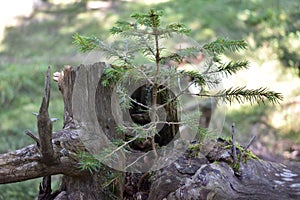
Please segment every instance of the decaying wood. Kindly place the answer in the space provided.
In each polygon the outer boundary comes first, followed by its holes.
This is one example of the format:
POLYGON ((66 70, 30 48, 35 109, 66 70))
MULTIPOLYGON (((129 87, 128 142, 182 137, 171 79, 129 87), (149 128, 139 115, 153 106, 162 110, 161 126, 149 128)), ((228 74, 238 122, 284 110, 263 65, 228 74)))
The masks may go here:
POLYGON ((245 154, 250 146, 254 141, 256 137, 255 134, 246 145, 241 155, 239 160, 242 160, 245 154))
MULTIPOLYGON (((75 149, 80 150, 82 147, 81 143, 78 137, 78 131, 74 130, 61 130, 53 135, 53 145, 55 153, 59 155, 60 154, 59 163, 49 166, 41 162, 41 156, 39 148, 35 145, 30 145, 18 150, 6 153, 0 155, 0 184, 18 182, 40 177, 43 177, 48 175, 63 174, 70 176, 77 176, 82 173, 78 167, 76 167, 78 162, 75 157, 71 156, 75 154, 74 151, 75 149), (60 152, 64 148, 68 150, 69 156, 62 155, 60 152)), ((81 149, 82 151, 85 149, 81 149)))
MULTIPOLYGON (((91 150, 81 138, 86 134, 86 130, 81 126, 83 121, 74 111, 74 102, 73 95, 75 82, 80 78, 85 84, 87 88, 81 88, 79 95, 74 97, 86 100, 86 104, 80 105, 82 110, 95 109, 96 114, 88 113, 84 117, 97 120, 105 135, 110 139, 122 138, 116 129, 121 120, 120 114, 114 103, 117 99, 113 87, 104 88, 99 80, 98 85, 93 85, 94 81, 101 78, 106 63, 96 63, 92 65, 74 67, 66 66, 63 72, 55 73, 55 78, 62 93, 65 108, 63 129, 52 134, 52 123, 48 113, 48 108, 50 95, 49 78, 50 71, 47 71, 45 93, 38 116, 39 138, 29 131, 28 135, 34 139, 36 143, 15 151, 10 152, 0 155, 0 184, 17 182, 40 177, 45 177, 41 186, 40 199, 70 200, 85 199, 89 200, 108 199, 122 199, 124 174, 105 166, 95 173, 81 170, 79 164, 78 152, 87 152, 91 150), (62 174, 62 183, 58 191, 51 193, 50 182, 50 175, 62 174), (120 174, 118 182, 112 184, 113 187, 102 187, 107 180, 107 175, 116 173, 120 174), (89 93, 91 86, 98 92, 93 94, 89 93), (87 73, 80 74, 80 70, 87 73), (110 189, 114 188, 114 194, 110 189)), ((260 160, 236 149, 238 155, 243 154, 239 165, 233 169, 233 160, 232 150, 224 140, 218 140, 203 144, 198 152, 187 151, 170 165, 155 172, 144 175, 140 174, 136 182, 138 186, 133 188, 134 181, 129 181, 125 189, 131 197, 127 195, 126 199, 148 198, 152 200, 171 199, 181 199, 185 200, 196 199, 260 199, 264 200, 271 199, 300 199, 300 165, 291 166, 260 160), (144 182, 151 184, 150 191, 142 191, 144 182)), ((136 180, 133 174, 127 174, 132 180, 136 180)), ((174 150, 174 154, 179 153, 174 150)))
POLYGON ((40 191, 38 196, 38 200, 51 199, 52 197, 52 199, 57 195, 56 193, 52 194, 51 183, 51 176, 45 176, 42 181, 42 183, 40 183, 39 189, 40 191))
POLYGON ((73 104, 72 99, 73 91, 73 87, 75 82, 76 74, 76 69, 71 67, 72 66, 65 66, 64 70, 62 72, 58 72, 54 73, 54 75, 53 79, 58 82, 59 90, 61 91, 64 103, 64 124, 63 128, 66 128, 75 127, 73 119, 73 110, 72 108, 73 104))
POLYGON ((45 92, 39 112, 38 117, 37 115, 38 122, 37 127, 38 125, 39 142, 39 146, 41 153, 41 162, 42 162, 48 165, 53 164, 57 162, 57 157, 54 153, 52 142, 52 124, 48 111, 50 99, 50 79, 51 81, 50 74, 50 67, 48 67, 45 80, 45 92))
MULTIPOLYGON (((165 106, 163 108, 166 113, 166 117, 164 126, 159 128, 159 133, 155 137, 155 142, 160 146, 165 146, 171 142, 174 138, 179 129, 179 125, 175 123, 178 122, 177 103, 174 101, 168 102, 169 99, 173 99, 176 95, 174 93, 165 87, 161 86, 158 89, 166 92, 161 92, 157 94, 156 104, 165 106), (169 125, 168 122, 172 122, 169 125)), ((151 122, 151 121, 148 109, 141 105, 150 105, 152 98, 149 99, 150 93, 152 93, 152 88, 148 88, 147 84, 145 84, 135 90, 131 96, 136 102, 133 101, 130 109, 129 110, 130 116, 134 122, 140 125, 144 125, 151 122)))
POLYGON ((39 138, 33 133, 29 130, 27 130, 25 131, 26 135, 27 135, 33 139, 36 143, 39 148, 40 145, 39 138))
MULTIPOLYGON (((68 66, 64 68, 64 71, 59 74, 56 74, 56 78, 63 97, 65 106, 64 129, 67 130, 80 130, 80 136, 87 135, 86 130, 81 124, 86 124, 91 121, 95 120, 103 130, 105 135, 110 139, 122 138, 122 135, 117 134, 117 125, 120 121, 119 116, 114 112, 115 108, 112 102, 117 100, 115 92, 112 87, 103 87, 101 78, 105 67, 107 67, 105 63, 96 63, 88 66, 81 65, 78 67, 72 67, 68 66), (81 106, 77 109, 77 113, 74 112, 74 106, 81 106), (85 112, 90 110, 95 111, 95 115, 91 112, 85 112), (78 101, 84 103, 79 105, 78 105, 78 101), (83 84, 85 88, 82 87, 83 84)), ((122 174, 116 184, 113 183, 109 186, 112 186, 115 194, 108 192, 111 187, 103 188, 104 183, 107 181, 109 175, 113 173, 119 173, 112 169, 103 165, 99 173, 92 175, 85 176, 85 178, 74 176, 64 176, 62 180, 61 192, 66 192, 68 199, 116 199, 116 197, 121 198, 123 193, 123 187, 122 174)), ((97 138, 97 146, 105 143, 104 139, 97 138)), ((92 151, 95 149, 86 147, 86 151, 92 151)), ((78 164, 74 166, 78 168, 78 164)))
POLYGON ((231 149, 224 149, 223 141, 219 141, 214 144, 212 143, 202 148, 213 147, 205 154, 199 153, 197 157, 193 157, 187 152, 175 162, 166 168, 162 169, 155 173, 150 192, 149 200, 153 200, 157 199, 180 200, 198 199, 229 200, 235 199, 238 200, 249 200, 284 199, 293 200, 300 199, 300 164, 296 167, 290 167, 286 165, 264 161, 259 159, 249 158, 241 163, 238 171, 232 170, 233 158, 231 153, 231 149))
MULTIPOLYGON (((64 129, 52 134, 52 122, 48 113, 48 109, 50 96, 50 69, 47 71, 45 83, 45 93, 40 110, 38 114, 38 124, 39 138, 29 131, 26 133, 36 141, 36 145, 30 145, 18 150, 0 155, 0 184, 17 182, 40 177, 45 177, 42 189, 40 196, 49 196, 44 199, 54 199, 53 194, 49 195, 49 188, 46 188, 49 180, 47 177, 51 175, 60 174, 64 175, 61 187, 57 193, 56 199, 110 199, 116 199, 116 196, 122 197, 122 180, 113 186, 115 191, 115 195, 108 192, 109 187, 103 189, 103 183, 108 180, 104 178, 115 171, 104 166, 99 173, 91 176, 88 172, 80 169, 78 153, 83 152, 89 152, 90 149, 86 148, 80 136, 84 135, 86 130, 79 125, 81 122, 74 119, 73 106, 73 88, 80 69, 85 70, 91 74, 84 74, 91 77, 84 77, 88 82, 91 78, 100 79, 103 73, 105 63, 97 63, 93 65, 76 67, 65 67, 64 71, 55 74, 55 80, 58 81, 59 89, 61 90, 65 107, 64 120, 64 129)), ((113 113, 109 111, 111 105, 111 101, 102 102, 102 108, 98 108, 100 119, 104 116, 107 120, 105 126, 110 128, 106 133, 109 136, 116 136, 116 126, 117 122, 113 122, 114 118, 113 113)), ((87 93, 79 95, 79 98, 87 98, 88 100, 86 109, 96 109, 94 108, 88 108, 90 101, 95 101, 95 94, 89 94, 87 88, 87 93)), ((113 90, 106 93, 100 93, 96 100, 112 96, 113 90)))

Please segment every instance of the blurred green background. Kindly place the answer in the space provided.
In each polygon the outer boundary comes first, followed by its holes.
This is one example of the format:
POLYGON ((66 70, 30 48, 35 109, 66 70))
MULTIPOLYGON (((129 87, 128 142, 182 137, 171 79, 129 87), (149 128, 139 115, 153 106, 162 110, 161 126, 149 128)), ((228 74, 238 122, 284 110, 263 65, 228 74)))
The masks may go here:
MULTIPOLYGON (((165 22, 182 22, 192 28, 191 37, 201 43, 209 42, 219 37, 223 37, 231 39, 244 39, 249 43, 249 48, 238 55, 225 55, 223 59, 237 59, 246 58, 251 62, 250 69, 243 71, 224 81, 225 87, 236 86, 245 86, 252 88, 263 86, 282 93, 285 100, 279 105, 252 105, 248 104, 240 105, 236 104, 228 105, 223 132, 229 135, 231 124, 235 123, 239 142, 243 144, 247 142, 253 134, 258 137, 252 148, 254 152, 269 160, 284 161, 289 160, 300 161, 300 79, 299 75, 300 61, 300 2, 296 0, 156 0, 99 1, 59 0, 40 1, 36 0, 12 0, 0 2, 0 154, 19 148, 34 142, 23 132, 27 129, 36 132, 36 117, 31 113, 38 111, 43 95, 44 74, 48 66, 52 66, 52 73, 63 69, 64 65, 78 65, 82 63, 92 63, 97 57, 87 54, 80 54, 72 44, 72 35, 76 32, 87 35, 94 35, 104 40, 109 36, 108 29, 119 19, 128 19, 131 12, 146 11, 151 7, 159 8, 165 11, 165 22)), ((0 186, 0 199, 33 199, 37 196, 39 179, 19 183, 0 186)), ((51 117, 60 118, 54 125, 54 131, 62 128, 63 114, 63 103, 56 83, 52 82, 50 109, 51 117)))

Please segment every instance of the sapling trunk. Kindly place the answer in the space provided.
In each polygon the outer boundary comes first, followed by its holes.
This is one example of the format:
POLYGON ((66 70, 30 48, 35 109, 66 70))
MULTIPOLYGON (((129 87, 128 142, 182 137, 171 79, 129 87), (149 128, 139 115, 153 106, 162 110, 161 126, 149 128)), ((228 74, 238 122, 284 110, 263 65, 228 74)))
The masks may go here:
MULTIPOLYGON (((160 56, 159 45, 157 27, 158 25, 156 21, 155 22, 155 17, 157 17, 157 14, 153 13, 152 13, 151 17, 153 28, 153 33, 155 40, 155 46, 156 52, 155 54, 156 70, 154 77, 154 83, 152 91, 152 97, 151 118, 151 123, 155 124, 156 127, 157 106, 157 101, 158 89, 159 85, 157 83, 157 77, 159 76, 160 70, 160 56)), ((151 139, 152 144, 152 148, 156 157, 158 156, 156 151, 155 136, 154 134, 151 139)))

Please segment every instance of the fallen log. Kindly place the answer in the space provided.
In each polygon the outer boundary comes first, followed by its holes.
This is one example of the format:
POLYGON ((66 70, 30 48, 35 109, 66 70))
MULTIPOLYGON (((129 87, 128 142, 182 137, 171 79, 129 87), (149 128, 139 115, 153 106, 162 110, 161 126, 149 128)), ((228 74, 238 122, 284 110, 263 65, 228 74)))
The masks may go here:
POLYGON ((276 199, 300 199, 300 164, 291 166, 283 164, 265 161, 254 157, 248 157, 244 160, 240 162, 238 168, 233 168, 233 157, 230 149, 225 147, 229 144, 222 140, 218 140, 213 143, 203 145, 200 151, 195 156, 191 156, 191 152, 187 152, 171 165, 156 172, 150 189, 149 200, 160 199, 166 199, 170 200, 179 199, 204 199, 223 200, 242 199, 246 200, 253 199, 257 200, 276 199))

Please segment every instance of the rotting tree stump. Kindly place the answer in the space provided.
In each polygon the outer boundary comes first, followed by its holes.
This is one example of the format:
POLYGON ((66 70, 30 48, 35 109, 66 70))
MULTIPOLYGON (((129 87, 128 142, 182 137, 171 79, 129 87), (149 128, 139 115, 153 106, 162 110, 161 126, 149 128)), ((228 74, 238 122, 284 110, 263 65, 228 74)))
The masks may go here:
MULTIPOLYGON (((119 172, 106 166, 93 173, 84 170, 80 170, 79 165, 80 160, 77 155, 81 152, 95 153, 111 139, 124 139, 123 135, 117 134, 117 125, 122 121, 118 105, 118 100, 113 86, 104 88, 101 83, 104 68, 108 66, 104 63, 96 63, 92 65, 73 67, 66 67, 61 73, 55 73, 55 78, 62 93, 64 104, 64 126, 62 130, 52 134, 52 122, 48 112, 48 108, 50 96, 50 71, 48 69, 45 84, 45 94, 38 117, 39 137, 27 130, 27 135, 34 139, 35 143, 18 150, 0 155, 0 184, 24 181, 44 176, 40 189, 39 199, 73 200, 82 199, 92 200, 107 199, 123 199, 123 190, 125 199, 137 199, 141 197, 152 200, 169 199, 273 199, 300 199, 300 167, 286 165, 250 158, 240 163, 240 167, 234 171, 231 166, 232 157, 230 152, 221 141, 210 141, 202 144, 197 152, 188 150, 170 165, 154 172, 138 176, 140 180, 124 185, 126 177, 135 175, 119 172), (90 124, 98 123, 107 139, 94 137, 95 144, 85 139, 90 137, 93 131, 85 129, 90 124), (52 192, 51 187, 51 175, 62 174, 62 183, 58 191, 52 192), (112 173, 119 173, 119 178, 110 185, 113 187, 103 187, 112 173), (132 187, 129 197, 125 187, 133 186, 129 184, 139 184, 139 187, 132 187), (150 187, 142 187, 145 181, 150 187), (91 110, 96 111, 91 114, 91 110)), ((117 162, 113 164, 124 165, 117 162)), ((163 158, 160 162, 166 162, 163 158)))
POLYGON ((86 130, 90 123, 99 123, 99 126, 104 127, 104 134, 110 139, 122 139, 122 135, 118 135, 116 130, 118 121, 117 113, 112 113, 112 107, 116 98, 113 94, 112 87, 102 87, 100 82, 106 63, 94 63, 96 64, 86 66, 82 65, 78 67, 65 67, 62 73, 54 73, 54 79, 58 82, 59 88, 62 94, 64 105, 64 124, 62 130, 52 133, 52 120, 49 116, 48 111, 50 96, 50 68, 48 69, 45 84, 45 95, 38 116, 39 138, 33 133, 27 130, 27 135, 34 139, 36 143, 15 151, 0 155, 0 183, 2 184, 23 181, 40 177, 44 177, 40 187, 39 199, 68 199, 72 200, 83 199, 97 200, 102 199, 120 199, 123 195, 123 175, 111 168, 104 166, 97 172, 91 173, 87 170, 81 170, 79 165, 80 159, 78 155, 83 152, 94 154, 93 150, 96 151, 98 146, 105 145, 106 141, 97 138, 96 142, 88 147, 85 145, 93 142, 91 136, 93 130, 86 130), (51 175, 61 174, 63 175, 60 189, 52 193, 51 186, 51 175), (114 173, 118 173, 119 177, 118 181, 112 182, 107 188, 102 185, 110 181, 109 176, 114 173), (88 113, 91 109, 95 113, 88 113), (113 187, 114 193, 110 192, 113 187), (91 141, 85 141, 86 138, 91 141))

